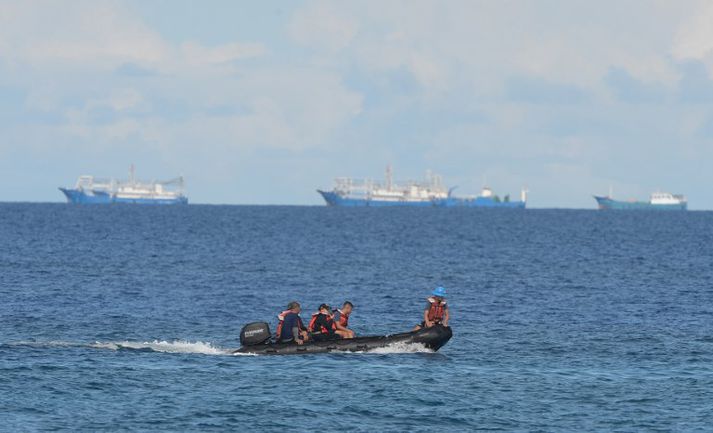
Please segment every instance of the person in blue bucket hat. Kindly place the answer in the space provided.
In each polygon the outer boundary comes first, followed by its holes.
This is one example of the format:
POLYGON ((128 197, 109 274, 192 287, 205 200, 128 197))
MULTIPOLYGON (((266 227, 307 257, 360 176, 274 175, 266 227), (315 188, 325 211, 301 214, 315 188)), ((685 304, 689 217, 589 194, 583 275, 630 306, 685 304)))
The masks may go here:
POLYGON ((450 318, 447 304, 445 299, 446 295, 446 289, 439 286, 434 289, 431 296, 427 299, 428 303, 423 314, 423 321, 413 329, 415 331, 424 328, 428 328, 436 325, 440 325, 448 327, 448 323, 450 318))

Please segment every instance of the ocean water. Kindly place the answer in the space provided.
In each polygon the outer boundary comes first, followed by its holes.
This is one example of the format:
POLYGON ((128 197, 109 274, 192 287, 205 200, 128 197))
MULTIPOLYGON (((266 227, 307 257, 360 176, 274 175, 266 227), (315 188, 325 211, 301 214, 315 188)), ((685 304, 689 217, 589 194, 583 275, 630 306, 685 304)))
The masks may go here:
POLYGON ((183 207, 81 207, 59 204, 0 204, 0 431, 72 430, 215 431, 339 430, 344 431, 711 431, 713 424, 713 213, 624 213, 560 210, 507 211, 468 209, 347 209, 315 207, 191 206, 183 207), (307 316, 321 302, 336 304, 348 299, 357 306, 350 322, 359 335, 406 331, 418 322, 429 290, 438 284, 448 288, 454 338, 436 354, 415 346, 392 347, 376 353, 293 356, 233 356, 241 325, 247 322, 273 319, 291 299, 302 301, 307 316))

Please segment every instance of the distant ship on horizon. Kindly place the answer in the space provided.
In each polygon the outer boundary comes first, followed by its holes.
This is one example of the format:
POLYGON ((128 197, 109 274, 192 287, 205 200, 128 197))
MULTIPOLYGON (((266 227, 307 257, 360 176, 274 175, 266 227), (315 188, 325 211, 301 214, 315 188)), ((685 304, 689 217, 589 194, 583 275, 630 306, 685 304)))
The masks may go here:
POLYGON ((468 207, 492 207, 503 208, 524 209, 526 206, 528 190, 523 188, 521 191, 519 201, 511 201, 509 193, 502 198, 495 194, 490 187, 484 186, 481 191, 480 195, 476 196, 457 197, 451 196, 447 199, 446 206, 453 207, 461 206, 468 207))
POLYGON ((68 203, 81 204, 112 204, 117 203, 158 205, 187 204, 188 200, 184 193, 185 189, 183 176, 166 181, 136 181, 134 164, 130 168, 129 177, 127 181, 116 180, 112 178, 99 178, 89 175, 83 175, 79 177, 74 188, 58 188, 65 196, 68 203))
POLYGON ((673 194, 666 192, 655 192, 650 195, 649 201, 627 200, 629 201, 616 200, 612 198, 611 192, 606 196, 594 196, 600 210, 668 210, 683 211, 687 210, 687 200, 685 196, 680 194, 673 194))
POLYGON ((520 201, 511 201, 508 194, 502 199, 493 193, 489 187, 485 186, 479 196, 471 197, 457 197, 453 195, 455 187, 447 188, 443 183, 441 176, 427 171, 425 181, 394 182, 390 164, 386 169, 386 178, 383 182, 370 179, 356 179, 344 177, 335 179, 335 184, 332 190, 317 190, 328 206, 363 207, 368 206, 375 207, 398 206, 425 207, 476 207, 525 209, 527 191, 523 189, 520 201))

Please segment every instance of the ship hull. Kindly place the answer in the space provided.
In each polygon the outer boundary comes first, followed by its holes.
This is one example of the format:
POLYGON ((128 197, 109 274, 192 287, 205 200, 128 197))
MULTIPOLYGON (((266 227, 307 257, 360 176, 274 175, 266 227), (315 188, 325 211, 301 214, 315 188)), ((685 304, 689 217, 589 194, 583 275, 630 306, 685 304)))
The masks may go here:
POLYGON ((126 197, 117 196, 102 192, 96 192, 88 193, 82 190, 65 188, 59 188, 65 196, 68 203, 77 204, 126 204, 149 205, 164 205, 187 204, 188 200, 185 196, 181 196, 173 198, 160 198, 126 197))
POLYGON ((323 197, 328 206, 351 207, 453 207, 487 208, 524 209, 527 203, 520 201, 509 202, 501 201, 497 201, 491 198, 479 197, 473 199, 452 197, 442 199, 422 200, 418 201, 412 200, 382 200, 370 198, 357 198, 345 197, 333 191, 326 191, 318 190, 319 194, 323 197))
POLYGON ((110 195, 106 193, 94 193, 90 194, 80 190, 65 188, 59 188, 66 198, 68 203, 81 204, 112 204, 112 199, 110 195))
POLYGON ((439 205, 434 200, 423 200, 419 201, 411 200, 383 200, 367 198, 354 198, 344 197, 332 191, 326 191, 318 190, 328 206, 353 207, 433 207, 439 205))
POLYGON ((653 204, 649 202, 637 201, 622 201, 614 200, 608 197, 594 196, 594 197, 598 204, 598 208, 602 210, 644 210, 667 211, 683 211, 687 210, 687 204, 686 202, 675 204, 653 204))
POLYGON ((499 201, 488 197, 464 198, 451 197, 443 201, 443 206, 448 207, 462 207, 485 208, 523 209, 526 207, 526 202, 520 201, 499 201))

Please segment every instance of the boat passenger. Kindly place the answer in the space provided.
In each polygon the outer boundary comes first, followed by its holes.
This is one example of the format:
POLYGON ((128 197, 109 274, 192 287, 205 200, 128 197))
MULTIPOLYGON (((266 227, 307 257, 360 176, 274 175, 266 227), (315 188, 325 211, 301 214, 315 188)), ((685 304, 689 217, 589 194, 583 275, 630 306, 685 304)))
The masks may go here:
POLYGON ((322 341, 341 338, 336 332, 337 329, 330 306, 326 304, 321 304, 318 312, 314 313, 308 327, 309 331, 312 333, 311 336, 314 341, 322 341))
POLYGON ((424 328, 429 328, 438 324, 448 327, 449 318, 449 311, 445 299, 446 293, 446 289, 442 287, 438 287, 432 292, 432 296, 428 298, 428 303, 425 308, 423 316, 424 320, 414 328, 414 331, 424 328))
POLYGON ((337 328, 335 332, 343 338, 351 339, 355 337, 354 331, 348 329, 348 323, 350 315, 353 309, 353 304, 349 301, 344 301, 342 308, 336 310, 334 315, 335 319, 334 320, 337 328))
POLYGON ((276 342, 281 343, 295 343, 300 345, 309 340, 309 335, 299 315, 301 311, 300 303, 293 301, 288 304, 287 309, 278 315, 279 323, 278 321, 276 336, 276 342))

